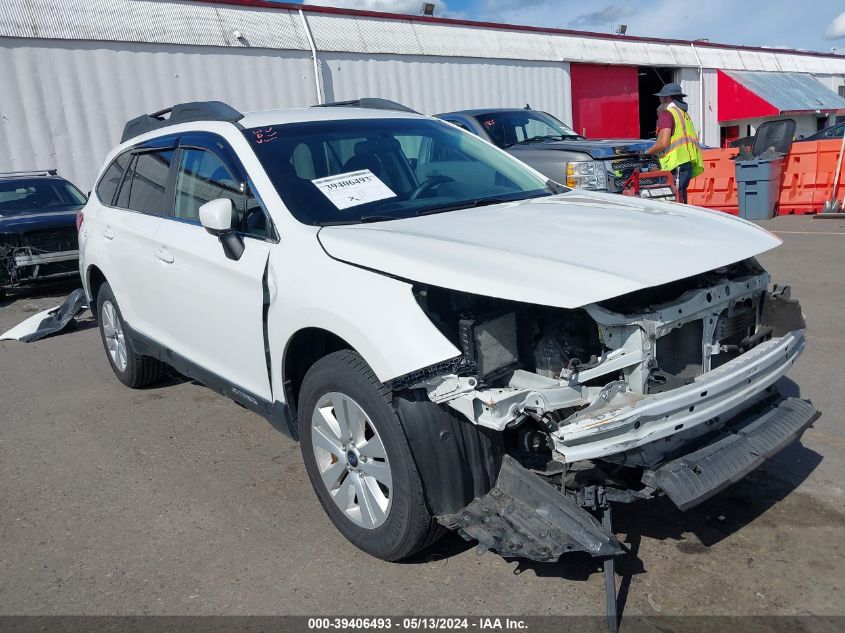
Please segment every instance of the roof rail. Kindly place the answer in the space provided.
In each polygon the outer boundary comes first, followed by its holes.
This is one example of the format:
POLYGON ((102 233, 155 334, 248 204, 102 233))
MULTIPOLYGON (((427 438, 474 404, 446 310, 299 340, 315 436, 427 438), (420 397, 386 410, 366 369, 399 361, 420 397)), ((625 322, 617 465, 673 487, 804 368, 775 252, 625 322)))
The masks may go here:
POLYGON ((12 178, 30 176, 57 176, 57 169, 47 169, 45 170, 29 170, 5 172, 0 172, 0 178, 12 178))
POLYGON ((224 121, 233 123, 242 119, 244 115, 227 104, 219 101, 205 101, 178 104, 151 114, 140 116, 130 120, 125 125, 121 139, 121 143, 145 133, 168 126, 189 122, 200 121, 224 121))
POLYGON ((420 113, 402 104, 390 100, 378 98, 360 98, 360 99, 344 101, 326 103, 313 106, 314 107, 354 107, 374 109, 391 110, 420 114, 420 113))

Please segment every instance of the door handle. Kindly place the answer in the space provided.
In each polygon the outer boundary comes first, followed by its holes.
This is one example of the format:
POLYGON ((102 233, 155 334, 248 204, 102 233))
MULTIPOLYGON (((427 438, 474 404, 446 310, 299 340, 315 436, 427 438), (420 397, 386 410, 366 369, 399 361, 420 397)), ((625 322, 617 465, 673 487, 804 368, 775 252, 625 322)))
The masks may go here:
POLYGON ((109 240, 113 240, 115 236, 114 233, 111 228, 111 227, 106 226, 108 227, 103 228, 101 232, 104 238, 109 240))
POLYGON ((163 247, 157 247, 155 250, 156 257, 162 261, 166 263, 173 263, 174 259, 173 255, 167 248, 163 247))

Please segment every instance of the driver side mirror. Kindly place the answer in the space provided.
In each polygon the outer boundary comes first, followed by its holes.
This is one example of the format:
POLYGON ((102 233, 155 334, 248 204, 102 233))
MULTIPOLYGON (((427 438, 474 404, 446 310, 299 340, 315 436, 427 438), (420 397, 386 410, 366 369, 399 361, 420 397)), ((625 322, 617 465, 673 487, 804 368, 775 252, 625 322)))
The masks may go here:
POLYGON ((218 198, 199 206, 199 216, 201 225, 211 234, 217 236, 223 248, 226 257, 232 260, 239 260, 244 250, 244 243, 238 234, 232 229, 234 213, 234 207, 231 199, 225 198, 218 198))

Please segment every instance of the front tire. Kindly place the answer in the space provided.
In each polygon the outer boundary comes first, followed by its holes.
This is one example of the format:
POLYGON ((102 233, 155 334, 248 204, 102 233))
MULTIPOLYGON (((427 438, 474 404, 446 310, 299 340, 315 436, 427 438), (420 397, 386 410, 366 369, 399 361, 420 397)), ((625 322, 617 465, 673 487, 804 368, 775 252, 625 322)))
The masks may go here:
POLYGON ((161 378, 165 370, 166 366, 158 360, 138 354, 131 339, 128 335, 123 318, 113 293, 108 283, 103 283, 97 294, 97 318, 102 341, 111 367, 115 375, 122 383, 131 388, 141 388, 151 385, 161 378))
POLYGON ((434 542, 443 532, 428 512, 423 486, 397 415, 391 404, 391 391, 380 382, 360 355, 351 351, 338 351, 318 360, 304 377, 299 400, 299 428, 303 458, 310 480, 325 511, 338 530, 352 543, 367 553, 384 560, 398 560, 409 556, 434 542))

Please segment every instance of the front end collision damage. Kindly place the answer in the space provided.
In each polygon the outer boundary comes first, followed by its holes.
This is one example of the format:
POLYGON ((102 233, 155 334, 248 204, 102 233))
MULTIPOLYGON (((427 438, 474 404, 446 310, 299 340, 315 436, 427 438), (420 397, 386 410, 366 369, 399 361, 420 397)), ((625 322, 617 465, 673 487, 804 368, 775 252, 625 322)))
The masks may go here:
POLYGON ((0 233, 0 287, 18 287, 44 281, 58 280, 76 275, 79 254, 75 232, 69 229, 56 228, 30 233, 0 233))
POLYGON ((434 370, 415 372, 413 384, 401 377, 393 385, 427 396, 431 403, 452 411, 463 421, 504 436, 503 464, 494 485, 484 486, 459 507, 437 512, 441 522, 503 555, 550 561, 566 551, 582 550, 597 556, 612 555, 615 540, 578 501, 583 491, 572 476, 587 463, 601 472, 626 471, 626 482, 606 477, 599 483, 611 498, 628 501, 666 493, 682 510, 692 507, 734 482, 800 436, 817 415, 812 406, 796 399, 782 400, 774 386, 804 350, 804 320, 799 305, 782 286, 768 291, 769 277, 753 259, 663 287, 594 304, 572 311, 472 297, 428 287, 416 287, 419 303, 437 326, 464 352, 463 356, 434 370), (454 312, 443 311, 443 294, 450 295, 454 312), (629 479, 635 470, 639 481, 629 479))
POLYGON ((443 525, 457 530, 464 538, 477 540, 481 550, 493 550, 505 557, 523 557, 538 561, 556 561, 562 554, 574 551, 583 551, 595 556, 613 556, 623 553, 623 548, 614 535, 610 533, 593 517, 567 496, 560 493, 538 476, 525 469, 512 457, 505 455, 495 486, 486 495, 475 499, 458 513, 440 516, 439 520, 443 525))
POLYGON ((80 288, 72 292, 61 305, 38 313, 26 319, 14 327, 0 335, 0 340, 16 340, 27 343, 37 341, 66 329, 74 324, 76 317, 89 308, 88 300, 84 290, 80 288))

